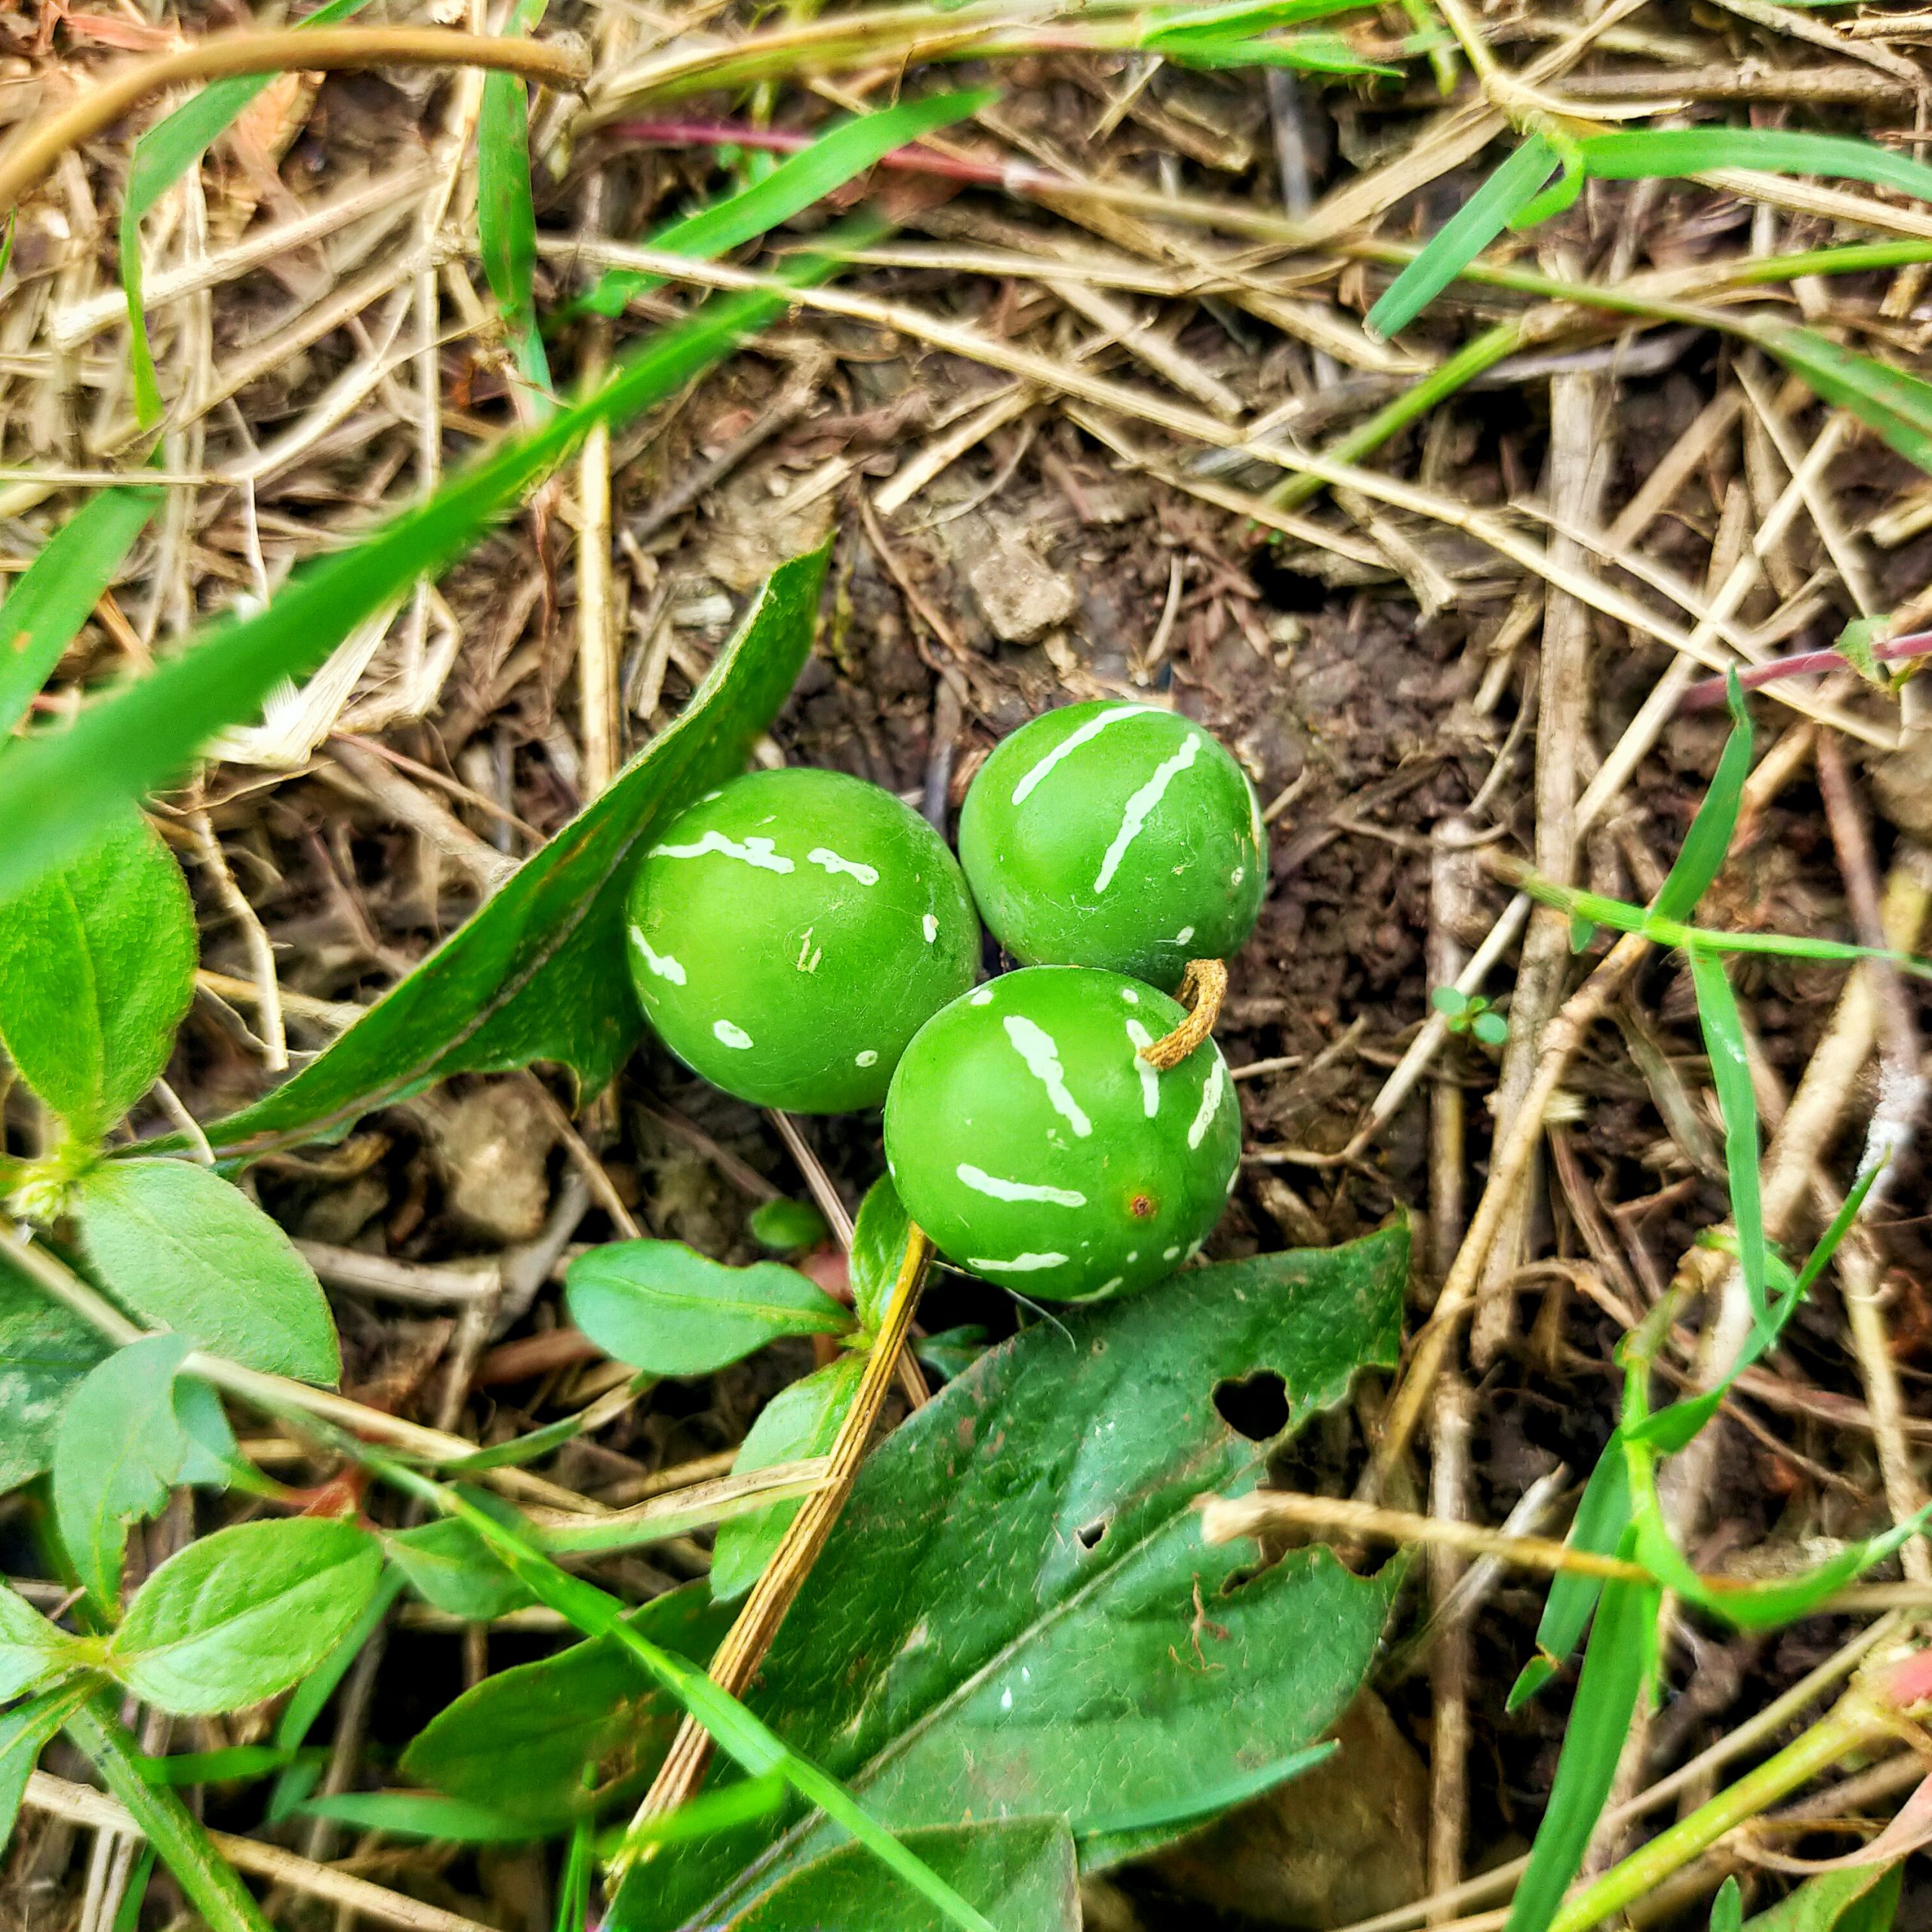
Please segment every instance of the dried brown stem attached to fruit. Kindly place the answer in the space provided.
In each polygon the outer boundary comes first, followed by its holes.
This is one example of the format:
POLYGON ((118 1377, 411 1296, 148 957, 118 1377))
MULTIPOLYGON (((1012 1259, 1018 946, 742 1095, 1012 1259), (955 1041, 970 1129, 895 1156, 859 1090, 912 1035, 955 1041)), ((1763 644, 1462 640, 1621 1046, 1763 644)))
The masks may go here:
POLYGON ((1186 1019, 1166 1035, 1142 1050, 1137 1057, 1158 1071, 1168 1071, 1183 1063, 1211 1033, 1217 1021, 1229 981, 1226 963, 1218 959, 1197 959, 1189 961, 1177 995, 1191 1009, 1186 1019))

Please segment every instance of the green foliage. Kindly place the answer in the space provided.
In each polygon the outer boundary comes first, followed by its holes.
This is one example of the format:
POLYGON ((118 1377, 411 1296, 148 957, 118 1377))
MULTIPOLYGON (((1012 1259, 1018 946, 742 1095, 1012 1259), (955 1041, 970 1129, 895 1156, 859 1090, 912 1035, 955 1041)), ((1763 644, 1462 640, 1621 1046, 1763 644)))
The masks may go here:
POLYGON ((152 1325, 175 1330, 204 1346, 248 1366, 319 1385, 334 1386, 340 1374, 340 1358, 332 1318, 316 1276, 281 1229, 239 1190, 208 1168, 177 1159, 148 1158, 105 1162, 84 1175, 75 1191, 75 1211, 90 1259, 115 1297, 152 1325))
POLYGON ((0 1704, 5 1704, 44 1685, 78 1662, 77 1647, 73 1640, 39 1613, 12 1588, 0 1584, 0 1704))
POLYGON ((1824 401, 1844 409, 1880 436, 1890 447, 1923 470, 1932 473, 1932 385, 1915 374, 1841 346, 1815 331, 1784 324, 1765 323, 1749 331, 1749 338, 1808 384, 1824 401))
MULTIPOLYGON (((760 1413, 734 1460, 734 1475, 829 1453, 851 1404, 865 1367, 863 1355, 847 1355, 782 1390, 760 1413)), ((795 1499, 770 1504, 721 1524, 715 1543, 710 1581, 714 1595, 722 1603, 741 1597, 756 1582, 803 1503, 795 1499)))
POLYGON ((1688 831, 1678 857, 1654 902, 1653 911, 1666 919, 1687 920, 1722 867, 1736 824, 1752 752, 1752 734, 1742 688, 1734 669, 1730 677, 1728 700, 1734 722, 1710 785, 1688 831))
POLYGON ((28 714, 31 704, 111 583, 126 555, 161 502, 162 491, 149 486, 106 489, 89 499, 44 546, 0 605, 0 740, 10 734, 28 714))
POLYGON ((108 1665, 134 1694, 171 1713, 192 1714, 232 1710, 259 1702, 291 1686, 321 1662, 356 1620, 377 1587, 383 1564, 379 1544, 365 1531, 347 1522, 312 1518, 253 1521, 216 1532, 189 1545, 156 1570, 136 1593, 107 1652, 108 1665))
POLYGON ((829 1230, 822 1214, 811 1204, 788 1198, 778 1198, 761 1202, 748 1218, 746 1226, 752 1238, 770 1251, 792 1254, 817 1247, 829 1239, 829 1230))
POLYGON ((668 1376, 699 1376, 726 1366, 782 1335, 843 1333, 852 1326, 849 1312, 795 1269, 773 1261, 735 1269, 711 1260, 678 1241, 638 1240, 604 1244, 577 1258, 567 1272, 567 1301, 573 1321, 606 1353, 635 1367, 668 1376))
POLYGON ((386 1791, 371 1792, 346 1792, 303 1804, 298 1809, 301 1816, 334 1820, 357 1829, 447 1842, 479 1844, 515 1843, 527 1841, 532 1834, 515 1820, 487 1808, 457 1799, 414 1792, 386 1791))
POLYGON ((79 1678, 45 1690, 0 1714, 0 1850, 8 1844, 35 1762, 45 1747, 94 1694, 96 1681, 79 1678))
POLYGON ((0 1494, 29 1481, 51 1466, 62 1414, 73 1392, 108 1352, 108 1346, 82 1318, 50 1300, 3 1259, 0 1259, 0 1494))
POLYGON ((81 1143, 97 1143, 146 1093, 166 1066, 175 1031, 192 997, 197 946, 192 903, 179 868, 146 820, 130 814, 61 872, 42 878, 0 911, 0 1035, 20 1072, 81 1143))
POLYGON ((1430 995, 1432 1005, 1444 1015, 1451 1033, 1473 1038, 1487 1045, 1500 1046, 1509 1036, 1508 1020, 1483 995, 1466 994, 1451 984, 1435 987, 1430 995))
MULTIPOLYGON (((525 1606, 532 1601, 527 1589, 464 1523, 446 1517, 404 1531, 385 1539, 387 1554, 418 1595, 438 1609, 466 1620, 487 1622, 525 1606)), ((514 1512, 484 1492, 471 1494, 476 1506, 514 1521, 514 1512)))
POLYGON ((1741 1932, 1743 1918, 1741 1889, 1735 1874, 1727 1877, 1714 1900, 1709 1920, 1710 1932, 1741 1932))
POLYGON ((1622 131, 1584 137, 1577 142, 1582 171, 1590 178, 1615 180, 1678 177, 1722 168, 1860 180, 1922 199, 1932 199, 1932 167, 1872 141, 1820 134, 1767 128, 1707 126, 1622 131))
POLYGON ((855 1220, 848 1269, 855 1312, 862 1326, 868 1331, 876 1330, 883 1318, 906 1254, 911 1230, 910 1219, 889 1174, 881 1176, 867 1191, 855 1220))
POLYGON ((597 800, 525 865, 480 911, 301 1072, 260 1103, 208 1130, 220 1152, 242 1157, 344 1131, 363 1114, 460 1071, 500 1071, 543 1058, 571 1066, 586 1091, 601 1089, 637 1041, 642 1024, 622 968, 623 903, 630 869, 655 826, 692 798, 737 771, 783 701, 809 651, 827 553, 821 550, 781 565, 751 601, 738 629, 675 724, 655 737, 597 800))
MULTIPOLYGON (((1188 1810, 1188 1801, 1315 1740, 1354 1694, 1375 1653, 1395 1580, 1352 1577, 1323 1549, 1303 1549, 1254 1577, 1252 1549, 1201 1546, 1192 1506, 1202 1490, 1238 1490, 1256 1480, 1269 1449, 1234 1432, 1211 1400, 1219 1381, 1273 1373, 1283 1377, 1291 1429, 1343 1398, 1357 1368, 1395 1360, 1408 1251, 1401 1225, 1331 1253, 1276 1255, 1182 1274, 1155 1292, 1036 1325, 999 1346, 909 1420, 866 1460, 838 1525, 780 1631, 753 1698, 753 1708, 895 1829, 954 1824, 995 1812, 1068 1814, 1088 1864, 1146 1847, 1148 1834, 1109 1835, 1123 1816, 1188 1810)), ((665 1853, 626 1881, 612 1910, 613 1932, 713 1922, 831 1847, 825 1828, 800 1818, 780 1837, 774 1823, 665 1853)))
MULTIPOLYGON (((527 88, 520 75, 494 71, 485 76, 477 128, 477 208, 479 251, 487 281, 505 318, 523 380, 542 397, 551 389, 550 372, 535 313, 534 285, 537 241, 529 158, 527 88)), ((542 19, 546 0, 515 0, 503 30, 509 35, 525 35, 542 19)))
MULTIPOLYGON (((1778 1903, 1749 1921, 1745 1932, 1890 1932, 1897 1912, 1904 1872, 1903 1861, 1887 1866, 1867 1866, 1823 1873, 1807 1879, 1778 1903)), ((1712 1932, 1719 1932, 1714 1913, 1712 1932)))

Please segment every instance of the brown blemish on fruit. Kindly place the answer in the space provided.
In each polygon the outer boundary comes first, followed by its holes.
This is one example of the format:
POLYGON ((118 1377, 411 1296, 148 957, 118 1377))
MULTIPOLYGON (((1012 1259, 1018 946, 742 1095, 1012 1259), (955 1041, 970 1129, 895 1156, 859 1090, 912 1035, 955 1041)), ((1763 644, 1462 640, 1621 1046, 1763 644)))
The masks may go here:
POLYGON ((1155 1204, 1149 1196, 1143 1193, 1134 1195, 1130 1203, 1130 1211, 1136 1218, 1145 1220, 1152 1216, 1155 1211, 1155 1204))

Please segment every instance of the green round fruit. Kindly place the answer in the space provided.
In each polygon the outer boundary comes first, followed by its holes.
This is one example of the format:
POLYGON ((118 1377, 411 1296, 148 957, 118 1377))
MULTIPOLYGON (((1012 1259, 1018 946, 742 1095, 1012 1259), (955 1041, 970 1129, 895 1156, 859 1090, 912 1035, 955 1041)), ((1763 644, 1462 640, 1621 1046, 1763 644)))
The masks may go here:
POLYGON ((721 1089, 755 1103, 806 1112, 837 1112, 879 1105, 905 1047, 933 1013, 974 983, 980 958, 979 926, 958 864, 928 823, 881 788, 843 774, 796 768, 747 774, 709 794, 664 829, 638 866, 628 902, 628 960, 645 1014, 677 1057, 721 1089))
POLYGON ((1211 1039, 1172 1070, 1158 1073, 1137 1056, 1186 1017, 1180 1004, 1146 983, 1095 968, 1041 968, 1009 973, 956 1000, 927 1023, 902 1059, 887 1102, 884 1134, 888 1164, 907 1212, 954 1263, 1031 1297, 1100 1300, 1146 1286, 1192 1259, 1221 1214, 1238 1168, 1240 1111, 1224 1060, 1211 1039))
POLYGON ((962 810, 959 855, 983 918, 1006 949, 1023 964, 1087 964, 1129 974, 1171 991, 1192 958, 1229 958, 1252 931, 1267 882, 1266 836, 1252 786, 1232 755, 1204 729, 1179 714, 1155 706, 1103 700, 1071 706, 1038 717, 1002 740, 976 776, 962 810))

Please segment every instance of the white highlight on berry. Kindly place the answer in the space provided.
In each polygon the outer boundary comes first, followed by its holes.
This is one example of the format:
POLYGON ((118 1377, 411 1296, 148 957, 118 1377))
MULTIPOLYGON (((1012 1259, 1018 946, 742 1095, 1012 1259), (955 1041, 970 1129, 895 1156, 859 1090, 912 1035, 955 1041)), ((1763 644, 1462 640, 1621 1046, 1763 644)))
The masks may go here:
POLYGON ((995 995, 990 989, 981 988, 971 993, 969 996, 968 1003, 977 1007, 983 1007, 991 1003, 995 995))
POLYGON ((1121 826, 1104 856, 1094 888, 1097 894, 1106 890, 1129 846, 1143 829, 1148 818, 1161 802, 1174 779, 1193 765, 1199 755, 1201 738, 1198 732, 1191 729, 1179 749, 1156 767, 1149 780, 1128 799, 1121 826))
POLYGON ((1124 1276, 1115 1276, 1102 1284, 1088 1299, 1095 1300, 1101 1299, 1121 1287, 1124 1279, 1124 1276))
POLYGON ((1174 943, 1183 946, 1189 943, 1194 937, 1195 929, 1192 924, 1183 928, 1174 937, 1174 943))
POLYGON ((1178 1245, 1171 1245, 1163 1250, 1163 1260, 1171 1261, 1174 1260, 1180 1254, 1181 1250, 1178 1245))
POLYGON ((921 927, 925 943, 931 945, 936 943, 939 929, 938 921, 934 915, 929 912, 922 916, 921 927))
POLYGON ((820 847, 813 848, 808 854, 808 862, 821 866, 829 875, 845 874, 869 887, 877 884, 879 875, 876 869, 862 862, 848 861, 829 848, 820 847))
POLYGON ((1038 1253, 1026 1252, 1007 1260, 968 1257, 964 1266, 977 1272, 1031 1272, 1064 1265, 1069 1258, 1066 1254, 1054 1252, 1038 1253))
POLYGON ((880 1055, 876 1050, 866 1049, 859 1051, 855 1057, 855 1064, 860 1068, 869 1068, 877 1063, 880 1055))
POLYGON ((1023 803, 1057 765, 1086 744, 1091 742, 1110 725, 1134 715, 1160 710, 1161 707, 1129 704, 1114 708, 1092 717, 1048 752, 1016 784, 1011 800, 1015 807, 1023 803))
POLYGON ((651 974, 681 986, 688 983, 685 968, 672 955, 657 953, 651 948, 638 927, 633 925, 629 929, 631 939, 651 974))
POLYGON ((1130 988, 1121 989, 1121 997, 1125 1002, 1131 1004, 1139 1004, 1138 992, 1130 988))
POLYGON ((753 1047, 754 1042, 750 1035, 729 1020, 720 1020, 714 1023, 712 1030, 715 1038, 724 1045, 737 1050, 746 1050, 753 1047))
POLYGON ((680 846, 660 844, 651 849, 650 857, 685 859, 715 854, 737 860, 756 869, 783 875, 792 873, 796 869, 792 860, 774 854, 775 841, 768 837, 749 835, 740 843, 715 829, 709 830, 695 843, 680 846))
POLYGON ((1140 1082, 1144 1116, 1149 1120, 1156 1117, 1160 1101, 1160 1086, 1158 1072, 1142 1056, 1154 1043, 1152 1036, 1146 1026, 1136 1019, 1125 1022, 1125 1031, 1135 1051, 1133 1063, 1140 1082))
POLYGON ((1030 1072, 1046 1088, 1053 1109, 1066 1120, 1078 1137, 1091 1137, 1093 1123, 1068 1089, 1056 1041, 1034 1022, 1024 1016, 1010 1015, 1002 1022, 1008 1036, 1030 1072))
POLYGON ((955 1169, 958 1179, 969 1188, 993 1198, 1009 1202, 1039 1202, 1078 1208, 1087 1205, 1087 1196, 1077 1191, 1044 1185, 1009 1180, 989 1174, 971 1163, 961 1163, 955 1169))
POLYGON ((1187 1134, 1189 1149, 1198 1149, 1221 1105, 1226 1084, 1225 1064, 1218 1052, 1215 1052, 1204 1084, 1200 1106, 1187 1134))

